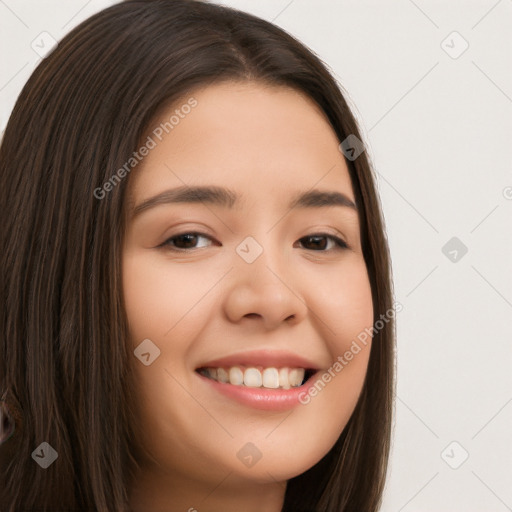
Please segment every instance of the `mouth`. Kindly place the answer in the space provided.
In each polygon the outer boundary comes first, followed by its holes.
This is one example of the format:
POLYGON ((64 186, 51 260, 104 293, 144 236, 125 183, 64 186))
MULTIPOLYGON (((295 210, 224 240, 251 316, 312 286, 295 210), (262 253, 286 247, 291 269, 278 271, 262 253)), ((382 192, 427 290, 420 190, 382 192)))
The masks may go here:
POLYGON ((317 373, 317 369, 313 368, 287 367, 264 367, 260 365, 256 366, 234 365, 236 366, 220 366, 218 367, 208 366, 197 368, 195 371, 202 376, 217 382, 230 385, 243 387, 282 390, 287 390, 303 386, 311 377, 317 373))
POLYGON ((216 401, 219 396, 227 398, 229 403, 236 403, 252 408, 266 411, 283 412, 299 406, 302 402, 301 398, 314 384, 315 377, 321 373, 320 364, 315 362, 319 359, 305 357, 295 353, 275 348, 271 350, 257 350, 235 353, 219 359, 202 361, 196 368, 195 373, 206 386, 205 393, 214 393, 208 396, 208 400, 216 401))

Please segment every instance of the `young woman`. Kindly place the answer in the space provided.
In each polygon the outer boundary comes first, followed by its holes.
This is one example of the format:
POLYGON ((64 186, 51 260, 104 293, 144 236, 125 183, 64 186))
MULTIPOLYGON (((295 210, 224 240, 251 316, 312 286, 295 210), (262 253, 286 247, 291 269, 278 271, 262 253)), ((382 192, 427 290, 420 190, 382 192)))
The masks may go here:
POLYGON ((229 8, 192 0, 129 0, 98 13, 70 32, 36 69, 20 95, 7 126, 0 150, 1 265, 0 388, 2 419, 0 501, 2 510, 222 512, 377 511, 385 482, 392 418, 394 329, 390 263, 383 221, 371 167, 356 123, 338 86, 321 61, 293 37, 268 22, 229 8))

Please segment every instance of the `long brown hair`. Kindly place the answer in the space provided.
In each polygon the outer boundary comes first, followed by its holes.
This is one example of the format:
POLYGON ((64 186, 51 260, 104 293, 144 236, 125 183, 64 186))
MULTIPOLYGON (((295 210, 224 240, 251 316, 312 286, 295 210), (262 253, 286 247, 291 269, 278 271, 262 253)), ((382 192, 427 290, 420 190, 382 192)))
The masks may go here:
MULTIPOLYGON (((7 125, 0 150, 0 207, 3 217, 0 243, 0 390, 16 423, 14 434, 0 448, 0 509, 6 512, 37 510, 70 511, 100 510, 106 512, 129 510, 128 491, 137 463, 134 441, 138 437, 137 410, 133 402, 135 382, 131 369, 127 322, 123 305, 120 260, 124 228, 125 193, 129 176, 122 180, 101 200, 94 193, 134 154, 147 126, 163 108, 197 87, 228 80, 290 86, 307 94, 322 108, 341 143, 349 134, 362 138, 342 91, 320 59, 286 32, 266 21, 234 9, 195 0, 131 0, 113 6, 89 18, 63 38, 55 49, 40 63, 21 92, 7 125), (32 460, 32 453, 44 441, 58 452, 58 459, 45 470, 32 460)), ((392 319, 374 335, 366 380, 354 413, 331 451, 312 468, 288 482, 283 512, 377 511, 385 482, 391 432, 394 384, 394 323, 392 319)), ((372 290, 375 321, 393 306, 389 252, 373 172, 365 151, 356 160, 346 159, 360 215, 362 246, 372 290)))

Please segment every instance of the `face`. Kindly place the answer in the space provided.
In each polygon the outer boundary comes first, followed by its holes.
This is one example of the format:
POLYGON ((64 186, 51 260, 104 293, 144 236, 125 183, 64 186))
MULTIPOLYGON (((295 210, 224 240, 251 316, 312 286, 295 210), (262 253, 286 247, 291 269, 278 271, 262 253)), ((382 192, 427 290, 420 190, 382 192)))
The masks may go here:
MULTIPOLYGON (((373 323, 373 309, 370 285, 361 247, 359 219, 348 170, 336 136, 320 109, 306 96, 289 88, 227 82, 196 90, 190 95, 198 102, 161 141, 149 133, 157 144, 131 174, 127 207, 128 220, 123 252, 123 289, 130 332, 130 348, 146 355, 132 358, 137 377, 147 465, 179 478, 204 482, 212 488, 230 471, 232 481, 249 482, 285 481, 309 469, 331 449, 350 418, 364 383, 371 343, 351 351, 356 337, 373 323), (190 187, 217 187, 230 190, 228 194, 192 195, 190 187), (300 195, 318 191, 333 194, 295 201, 300 195), (300 385, 302 369, 317 371, 304 385, 300 385), (198 372, 200 368, 214 368, 208 377, 198 372), (188 197, 177 197, 177 189, 188 190, 188 197)), ((188 96, 154 122, 155 127, 170 118, 176 108, 187 102, 188 96)))

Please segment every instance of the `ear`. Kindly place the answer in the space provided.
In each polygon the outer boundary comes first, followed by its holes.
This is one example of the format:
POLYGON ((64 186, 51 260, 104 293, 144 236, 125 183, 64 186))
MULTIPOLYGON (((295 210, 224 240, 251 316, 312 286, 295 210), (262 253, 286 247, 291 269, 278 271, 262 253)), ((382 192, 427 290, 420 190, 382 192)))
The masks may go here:
POLYGON ((14 432, 15 428, 15 422, 8 410, 6 402, 4 400, 0 400, 0 445, 2 444, 10 438, 14 432))

